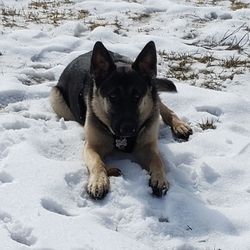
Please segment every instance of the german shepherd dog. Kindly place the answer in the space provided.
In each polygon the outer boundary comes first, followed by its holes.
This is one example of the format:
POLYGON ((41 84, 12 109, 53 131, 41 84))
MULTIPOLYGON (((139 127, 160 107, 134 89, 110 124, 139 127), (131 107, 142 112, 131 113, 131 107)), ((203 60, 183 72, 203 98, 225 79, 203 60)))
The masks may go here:
POLYGON ((89 179, 87 189, 88 194, 95 199, 101 199, 108 193, 110 184, 108 176, 119 176, 120 170, 115 168, 108 169, 104 162, 104 157, 116 149, 128 153, 133 153, 137 162, 151 174, 149 184, 152 189, 153 194, 159 197, 165 195, 169 187, 166 177, 164 164, 160 156, 157 143, 159 126, 159 116, 161 115, 164 122, 169 125, 176 136, 187 140, 192 132, 191 128, 177 117, 177 115, 162 103, 158 95, 159 90, 176 91, 174 84, 169 80, 156 78, 157 70, 157 57, 155 45, 151 40, 143 49, 133 63, 127 58, 107 50, 101 42, 96 42, 92 51, 78 57, 67 66, 60 77, 57 86, 53 87, 50 96, 51 105, 56 113, 67 120, 75 120, 85 127, 84 159, 89 172, 89 179))

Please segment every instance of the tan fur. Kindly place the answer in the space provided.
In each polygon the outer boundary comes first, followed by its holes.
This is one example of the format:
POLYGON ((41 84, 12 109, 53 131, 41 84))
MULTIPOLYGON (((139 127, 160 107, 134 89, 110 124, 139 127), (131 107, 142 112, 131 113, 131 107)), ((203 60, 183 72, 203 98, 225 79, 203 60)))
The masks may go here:
MULTIPOLYGON (((143 99, 139 107, 140 118, 143 122, 153 114, 152 122, 143 129, 138 136, 134 152, 135 157, 139 164, 149 172, 151 176, 150 181, 151 188, 156 188, 162 191, 162 195, 168 190, 169 184, 166 178, 165 167, 160 155, 158 148, 159 117, 161 113, 164 122, 171 126, 175 133, 185 134, 190 130, 189 126, 179 119, 178 116, 158 99, 158 102, 153 104, 153 100, 148 93, 143 99)), ((88 187, 88 192, 93 196, 98 197, 98 196, 102 197, 104 193, 107 193, 109 189, 108 173, 103 159, 105 155, 112 152, 113 148, 113 138, 106 131, 102 131, 94 124, 90 122, 88 114, 85 129, 86 129, 87 141, 84 152, 85 156, 85 161, 90 173, 90 177, 88 187)), ((98 116, 103 122, 108 119, 107 114, 108 110, 105 106, 105 99, 99 95, 94 98, 95 100, 92 104, 92 108, 97 112, 98 116)), ((109 125, 108 120, 104 124, 109 125)))
POLYGON ((97 198, 99 195, 101 199, 101 197, 108 192, 109 188, 109 180, 105 165, 101 157, 100 153, 98 153, 99 149, 98 147, 96 148, 91 145, 87 142, 86 143, 84 149, 84 153, 85 163, 88 169, 89 173, 89 178, 87 190, 90 195, 97 198))
MULTIPOLYGON (((71 71, 82 61, 78 58, 76 62, 72 62, 69 67, 65 70, 60 79, 58 85, 63 91, 68 92, 71 84, 75 84, 79 88, 86 77, 86 80, 82 94, 84 90, 84 102, 87 106, 85 124, 85 136, 84 155, 85 163, 89 172, 89 179, 87 189, 89 195, 95 199, 102 199, 107 193, 110 186, 109 175, 119 175, 120 171, 115 168, 109 170, 104 161, 104 157, 113 151, 116 146, 118 149, 118 143, 121 142, 125 144, 125 151, 133 151, 138 163, 151 173, 150 184, 154 195, 159 196, 165 195, 169 185, 166 179, 165 167, 158 148, 159 119, 161 114, 164 122, 170 125, 175 133, 187 138, 192 132, 188 125, 181 121, 174 112, 169 109, 162 103, 157 95, 156 90, 148 88, 147 92, 139 104, 139 124, 132 124, 134 126, 128 129, 134 132, 129 134, 125 129, 122 133, 123 127, 129 127, 125 120, 120 126, 120 132, 124 135, 120 137, 113 132, 111 124, 112 123, 111 116, 116 113, 111 108, 114 103, 101 95, 100 89, 96 87, 95 78, 100 85, 105 78, 108 82, 110 75, 111 83, 116 85, 115 81, 130 81, 132 76, 133 85, 137 81, 144 83, 146 78, 149 79, 156 75, 156 50, 154 42, 150 41, 144 48, 130 68, 126 63, 125 67, 116 67, 112 57, 101 42, 96 42, 92 53, 89 72, 85 72, 89 63, 84 63, 82 70, 78 69, 75 73, 71 71), (119 74, 117 79, 117 76, 110 73, 116 70, 119 74), (141 126, 137 134, 135 134, 137 125, 141 126), (136 71, 139 74, 137 78, 134 72, 130 75, 131 71, 136 71), (135 135, 127 139, 125 135, 135 135), (139 75, 145 79, 138 79, 139 75), (91 98, 91 102, 87 98, 91 98)), ((59 89, 60 88, 54 87, 51 92, 50 97, 51 106, 58 115, 68 120, 75 120, 73 115, 66 103, 59 89)), ((128 95, 132 94, 128 99, 129 102, 137 89, 128 89, 128 95)), ((126 105, 125 101, 122 97, 122 102, 116 105, 126 105)), ((68 93, 71 98, 78 93, 68 93)), ((73 113, 76 106, 72 105, 73 113)), ((130 112, 134 112, 138 110, 130 110, 130 112)), ((82 105, 79 101, 77 105, 82 105)), ((85 105, 84 107, 84 116, 85 114, 85 105)), ((83 59, 89 58, 84 56, 83 59)))
POLYGON ((145 127, 138 136, 137 140, 136 147, 135 149, 143 147, 143 146, 158 140, 159 126, 159 112, 158 108, 156 108, 152 111, 152 108, 151 111, 152 112, 154 112, 154 117, 151 125, 146 127, 145 127))
MULTIPOLYGON (((138 136, 137 143, 134 153, 139 164, 149 172, 151 176, 150 181, 150 185, 158 188, 167 191, 169 185, 167 181, 165 171, 164 172, 165 167, 161 158, 157 145, 159 129, 159 108, 156 103, 156 106, 149 111, 151 115, 153 111, 154 117, 153 122, 138 136)), ((146 108, 145 111, 146 113, 146 108)))
POLYGON ((150 143, 142 145, 134 151, 139 164, 143 167, 149 172, 151 176, 150 181, 150 185, 153 187, 157 187, 157 188, 165 190, 165 192, 168 190, 169 186, 168 182, 166 178, 165 167, 160 155, 157 144, 157 140, 155 140, 150 143))
POLYGON ((88 169, 90 175, 87 189, 89 194, 96 197, 101 197, 108 192, 109 188, 109 182, 108 173, 104 162, 102 158, 113 150, 112 139, 108 134, 98 128, 89 118, 89 114, 87 113, 85 126, 86 138, 86 142, 84 148, 84 155, 85 163, 88 169))
MULTIPOLYGON (((145 127, 138 136, 134 152, 139 164, 151 173, 151 185, 160 189, 168 190, 168 183, 165 176, 164 166, 157 148, 157 143, 159 127, 159 107, 157 104, 153 105, 153 101, 148 93, 142 100, 143 104, 140 105, 140 117, 143 117, 143 122, 153 114, 152 123, 145 127)), ((105 131, 101 131, 100 128, 93 124, 89 118, 90 114, 87 114, 87 118, 85 127, 87 144, 85 144, 84 153, 85 162, 90 174, 90 177, 87 189, 89 194, 96 197, 101 196, 105 193, 107 193, 109 188, 108 173, 103 159, 105 155, 112 152, 113 148, 113 138, 105 131)), ((93 110, 97 111, 98 116, 103 122, 106 115, 107 110, 105 110, 104 98, 100 96, 95 96, 95 100, 92 104, 93 110)))
POLYGON ((92 122, 90 118, 90 114, 87 112, 86 120, 85 125, 85 134, 86 140, 89 144, 90 145, 95 148, 101 156, 102 157, 104 156, 111 151, 112 151, 113 147, 112 142, 113 144, 113 138, 107 132, 100 129, 96 124, 92 122))
MULTIPOLYGON (((159 100, 155 104, 150 96, 150 91, 149 91, 143 98, 139 107, 139 115, 141 124, 153 114, 153 118, 151 123, 147 127, 143 128, 138 136, 134 151, 134 154, 139 164, 149 172, 151 176, 150 181, 150 185, 155 188, 161 189, 167 191, 169 185, 166 177, 164 165, 159 152, 157 144, 159 128, 159 116, 161 115, 163 120, 166 124, 170 125, 175 133, 183 134, 188 133, 190 127, 185 123, 179 119, 177 115, 159 100)), ((90 118, 91 114, 87 111, 86 117, 85 128, 86 142, 84 148, 84 159, 90 175, 87 189, 89 194, 95 198, 102 198, 108 192, 110 185, 109 176, 113 175, 111 171, 108 170, 104 162, 104 157, 113 151, 113 137, 106 131, 99 128, 90 118)), ((51 106, 57 114, 67 120, 74 120, 74 118, 58 88, 54 87, 51 92, 50 97, 51 106)), ((110 120, 108 116, 109 105, 106 99, 104 98, 94 89, 94 97, 92 103, 91 103, 93 110, 99 119, 110 128, 110 120)), ((119 175, 118 171, 115 171, 115 175, 119 175)))
POLYGON ((151 94, 149 89, 148 88, 147 94, 143 97, 141 102, 139 106, 139 113, 140 125, 149 117, 152 111, 153 105, 154 105, 153 102, 152 98, 150 98, 150 94, 151 94))
MULTIPOLYGON (((155 190, 161 190, 159 196, 164 195, 170 186, 166 178, 165 167, 160 155, 158 147, 159 117, 161 113, 164 122, 171 126, 175 133, 184 135, 189 132, 189 126, 179 119, 178 116, 158 99, 157 103, 154 103, 150 95, 152 91, 148 90, 147 94, 143 98, 139 106, 139 113, 140 125, 153 114, 152 122, 144 128, 142 130, 138 136, 134 151, 134 154, 138 163, 150 173, 150 186, 155 190)), ((112 152, 113 148, 113 139, 107 131, 103 131, 90 121, 88 112, 87 112, 85 129, 86 131, 86 141, 84 152, 85 162, 89 171, 90 175, 87 189, 89 194, 93 197, 97 198, 101 198, 108 192, 110 184, 109 181, 109 173, 103 159, 106 155, 112 152)), ((108 117, 109 109, 109 104, 106 99, 102 97, 94 87, 94 97, 91 104, 94 112, 99 119, 111 130, 110 118, 108 117)))
POLYGON ((50 93, 50 97, 49 97, 51 105, 56 114, 60 117, 62 117, 66 120, 74 120, 74 117, 66 103, 60 91, 57 87, 53 87, 50 93))
POLYGON ((95 98, 92 99, 92 107, 94 112, 99 119, 112 131, 109 116, 108 118, 109 105, 107 99, 102 97, 98 91, 97 91, 95 87, 94 88, 93 90, 95 98))

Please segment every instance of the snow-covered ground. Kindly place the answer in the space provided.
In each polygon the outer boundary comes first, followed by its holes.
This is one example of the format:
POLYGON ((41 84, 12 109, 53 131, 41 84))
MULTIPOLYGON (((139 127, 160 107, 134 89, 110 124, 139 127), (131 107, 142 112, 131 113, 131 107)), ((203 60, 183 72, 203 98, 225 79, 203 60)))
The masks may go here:
POLYGON ((1 27, 0 40, 0 250, 93 250, 176 249, 180 250, 205 249, 250 249, 250 52, 249 40, 250 22, 250 10, 249 1, 183 0, 94 1, 74 0, 53 1, 21 0, 0 0, 0 22, 1 27), (92 201, 84 192, 88 176, 82 157, 84 131, 77 123, 58 119, 51 109, 48 100, 50 88, 54 86, 64 67, 77 56, 92 49, 93 44, 100 39, 108 49, 135 58, 147 41, 154 40, 158 50, 158 75, 172 77, 178 88, 178 94, 161 93, 162 100, 191 125, 194 133, 188 142, 175 142, 169 128, 162 124, 159 137, 160 149, 167 166, 167 174, 171 187, 165 198, 160 199, 152 197, 148 185, 148 175, 136 164, 126 157, 118 156, 109 158, 108 162, 122 169, 123 177, 111 177, 111 191, 103 201, 92 201), (217 128, 202 130, 200 124, 207 123, 217 128))

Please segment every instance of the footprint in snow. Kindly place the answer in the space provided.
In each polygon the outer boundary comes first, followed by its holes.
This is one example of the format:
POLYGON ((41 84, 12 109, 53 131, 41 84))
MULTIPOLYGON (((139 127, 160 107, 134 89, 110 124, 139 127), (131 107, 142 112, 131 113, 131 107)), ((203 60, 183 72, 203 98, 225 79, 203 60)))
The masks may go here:
POLYGON ((41 200, 41 204, 43 208, 50 212, 52 212, 60 215, 69 216, 74 216, 68 212, 64 209, 62 205, 51 199, 45 199, 45 198, 41 200))
POLYGON ((67 173, 64 178, 64 179, 68 186, 72 188, 73 187, 77 185, 82 181, 83 175, 83 170, 80 170, 76 172, 67 173))
POLYGON ((215 182, 217 179, 221 177, 218 173, 216 173, 214 169, 205 163, 203 163, 201 167, 202 174, 206 181, 211 184, 215 182))
POLYGON ((12 217, 12 216, 5 212, 1 211, 0 212, 0 225, 3 224, 4 224, 4 228, 8 231, 11 239, 21 244, 23 244, 29 246, 33 245, 36 243, 37 239, 36 237, 32 235, 33 228, 23 226, 21 222, 15 221, 12 217))
POLYGON ((27 85, 28 86, 33 85, 37 85, 42 83, 46 81, 54 81, 55 79, 55 75, 51 71, 43 69, 44 70, 40 71, 32 69, 27 69, 23 71, 21 76, 19 76, 18 80, 22 82, 23 85, 27 85))
POLYGON ((4 172, 0 172, 0 185, 3 184, 7 183, 11 183, 13 181, 13 177, 9 174, 3 171, 4 172))
POLYGON ((8 223, 12 221, 12 217, 7 213, 0 210, 0 224, 3 223, 8 223))
POLYGON ((49 93, 47 92, 35 92, 29 93, 23 90, 9 90, 5 91, 1 91, 0 94, 0 107, 3 108, 7 106, 8 104, 13 103, 20 102, 24 100, 31 99, 39 99, 48 97, 49 93))
POLYGON ((195 108, 197 109, 196 110, 199 112, 206 112, 214 116, 220 117, 219 116, 224 113, 222 111, 219 107, 213 106, 199 106, 195 108))
POLYGON ((9 230, 11 239, 19 243, 29 246, 33 245, 36 243, 37 239, 36 237, 32 235, 32 231, 33 229, 28 227, 24 227, 21 223, 15 223, 15 225, 10 227, 9 230))
POLYGON ((1 125, 4 129, 9 130, 17 130, 30 128, 30 124, 29 124, 26 122, 19 120, 15 120, 13 121, 3 122, 1 125))

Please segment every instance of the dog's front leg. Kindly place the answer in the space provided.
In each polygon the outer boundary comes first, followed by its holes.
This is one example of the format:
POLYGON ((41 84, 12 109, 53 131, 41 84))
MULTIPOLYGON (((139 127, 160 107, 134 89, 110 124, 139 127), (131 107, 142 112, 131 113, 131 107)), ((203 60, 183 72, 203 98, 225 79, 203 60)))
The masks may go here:
POLYGON ((109 185, 110 185, 108 176, 107 171, 105 167, 105 165, 102 159, 104 153, 99 151, 97 147, 91 146, 87 141, 84 148, 84 154, 85 162, 89 172, 89 179, 87 189, 88 194, 93 198, 96 199, 101 199, 105 197, 109 190, 109 185))
POLYGON ((143 146, 143 147, 138 148, 135 153, 137 159, 139 164, 147 170, 150 174, 150 178, 149 185, 152 189, 154 195, 161 197, 166 194, 167 191, 169 187, 168 181, 166 179, 165 168, 159 152, 157 146, 157 142, 153 142, 143 146))

